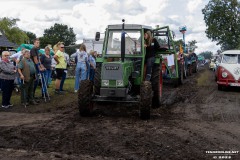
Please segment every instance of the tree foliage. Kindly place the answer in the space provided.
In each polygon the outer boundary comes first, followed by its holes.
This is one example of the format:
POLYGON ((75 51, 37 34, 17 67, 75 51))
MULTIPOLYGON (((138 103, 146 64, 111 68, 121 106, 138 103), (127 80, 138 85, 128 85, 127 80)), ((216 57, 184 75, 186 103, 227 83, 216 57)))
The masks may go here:
MULTIPOLYGON (((188 49, 192 51, 193 51, 197 48, 197 44, 196 46, 197 41, 195 40, 191 40, 193 41, 189 41, 186 45, 186 51, 188 49)), ((179 40, 175 41, 174 40, 174 44, 176 48, 176 51, 179 51, 179 47, 181 44, 183 50, 184 48, 184 43, 182 39, 179 40)))
POLYGON ((188 49, 191 51, 195 51, 196 48, 198 48, 197 44, 196 46, 197 42, 196 40, 191 40, 193 41, 189 41, 187 45, 188 49))
POLYGON ((23 43, 29 40, 29 39, 26 33, 19 28, 17 27, 16 22, 20 20, 18 19, 12 19, 5 17, 4 18, 0 18, 0 28, 6 36, 8 40, 14 43, 19 44, 23 43))
POLYGON ((179 51, 180 49, 180 45, 181 45, 183 49, 183 40, 181 39, 179 40, 175 40, 174 43, 176 51, 179 51))
POLYGON ((44 32, 43 37, 40 38, 41 43, 40 43, 42 48, 48 45, 49 44, 54 45, 60 41, 61 42, 65 42, 63 43, 67 46, 70 45, 75 44, 76 39, 76 35, 73 30, 73 28, 68 28, 68 26, 67 25, 59 24, 55 23, 54 26, 50 27, 49 29, 45 29, 44 32))
POLYGON ((221 47, 223 50, 240 48, 240 4, 239 0, 210 0, 209 2, 202 11, 207 28, 206 32, 207 36, 207 37, 221 45, 221 47))
POLYGON ((29 38, 27 42, 25 42, 30 44, 33 43, 34 39, 36 39, 36 34, 33 33, 28 31, 24 31, 25 33, 28 37, 29 38))
POLYGON ((199 55, 203 56, 205 59, 211 59, 211 58, 213 55, 214 54, 210 51, 204 51, 206 52, 201 52, 199 55))

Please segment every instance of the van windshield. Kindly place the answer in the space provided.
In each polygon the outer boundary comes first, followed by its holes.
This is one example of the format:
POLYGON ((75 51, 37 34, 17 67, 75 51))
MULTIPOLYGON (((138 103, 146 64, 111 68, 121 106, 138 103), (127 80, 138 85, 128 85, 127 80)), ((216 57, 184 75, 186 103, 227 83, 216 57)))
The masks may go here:
POLYGON ((240 55, 236 54, 226 54, 224 55, 223 56, 222 63, 231 64, 240 64, 240 55))
MULTIPOLYGON (((137 30, 127 30, 125 36, 125 54, 141 54, 141 37, 140 30, 136 31, 137 30)), ((107 54, 111 54, 120 55, 121 53, 121 30, 112 30, 114 31, 109 31, 107 49, 107 54)))

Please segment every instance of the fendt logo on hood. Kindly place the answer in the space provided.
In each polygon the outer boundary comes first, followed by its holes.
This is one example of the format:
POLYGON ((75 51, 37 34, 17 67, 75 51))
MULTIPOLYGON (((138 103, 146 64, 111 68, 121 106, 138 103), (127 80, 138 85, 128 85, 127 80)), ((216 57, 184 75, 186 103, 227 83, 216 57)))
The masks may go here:
POLYGON ((234 74, 239 75, 240 73, 240 68, 239 67, 234 69, 234 74))
POLYGON ((119 70, 119 66, 105 66, 105 69, 108 70, 119 70))

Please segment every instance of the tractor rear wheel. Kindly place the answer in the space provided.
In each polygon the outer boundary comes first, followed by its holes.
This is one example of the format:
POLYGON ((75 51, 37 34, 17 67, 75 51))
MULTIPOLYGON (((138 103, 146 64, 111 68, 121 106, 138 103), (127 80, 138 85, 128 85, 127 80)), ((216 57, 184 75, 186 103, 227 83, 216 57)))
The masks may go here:
POLYGON ((189 64, 187 67, 187 75, 190 76, 192 75, 192 65, 189 64))
POLYGON ((152 102, 152 86, 150 81, 143 81, 142 85, 141 83, 140 92, 140 106, 139 111, 140 111, 139 115, 140 113, 140 118, 144 120, 150 119, 150 114, 152 102))
POLYGON ((94 78, 94 91, 96 95, 100 95, 101 80, 101 64, 97 64, 97 65, 94 78))
POLYGON ((192 70, 193 73, 197 73, 197 63, 195 61, 192 65, 193 69, 192 70))
POLYGON ((162 65, 161 63, 159 64, 154 64, 153 70, 152 73, 152 78, 151 78, 153 94, 152 102, 152 106, 155 108, 159 107, 161 105, 162 99, 162 94, 163 82, 162 69, 162 65))
POLYGON ((93 108, 92 95, 92 91, 93 91, 92 89, 93 85, 92 87, 92 82, 89 80, 82 80, 81 83, 80 87, 78 91, 78 102, 79 112, 81 116, 89 116, 91 113, 93 108))
POLYGON ((178 79, 178 83, 179 85, 183 84, 184 78, 184 67, 179 61, 178 63, 178 76, 179 74, 178 79))
POLYGON ((186 79, 187 77, 187 71, 186 66, 187 65, 183 64, 183 78, 186 79))

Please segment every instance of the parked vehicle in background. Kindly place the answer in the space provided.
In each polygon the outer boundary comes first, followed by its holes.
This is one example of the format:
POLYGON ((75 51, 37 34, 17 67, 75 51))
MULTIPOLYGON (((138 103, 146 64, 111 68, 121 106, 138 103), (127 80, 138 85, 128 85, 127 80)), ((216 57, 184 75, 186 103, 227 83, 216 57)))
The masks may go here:
POLYGON ((218 86, 218 90, 222 90, 227 87, 229 86, 240 87, 240 50, 229 50, 220 54, 218 61, 217 69, 215 73, 217 81, 218 86))
POLYGON ((209 69, 214 71, 216 67, 216 62, 215 64, 216 60, 217 59, 211 59, 209 65, 209 69))

